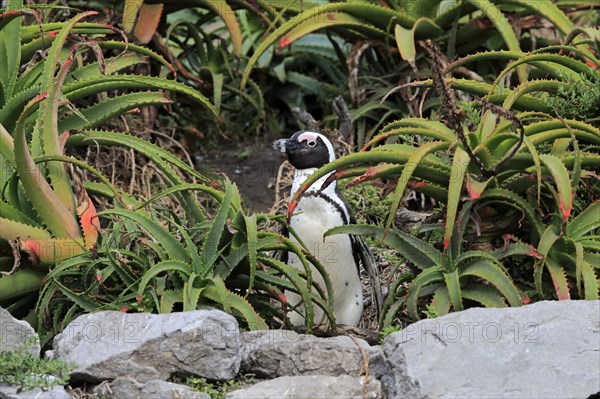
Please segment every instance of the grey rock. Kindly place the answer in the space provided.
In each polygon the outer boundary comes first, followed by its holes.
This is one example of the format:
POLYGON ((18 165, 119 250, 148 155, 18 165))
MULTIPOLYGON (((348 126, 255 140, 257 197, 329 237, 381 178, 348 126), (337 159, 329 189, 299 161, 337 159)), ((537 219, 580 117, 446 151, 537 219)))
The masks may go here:
POLYGON ((7 310, 0 308, 0 352, 5 351, 13 351, 20 348, 23 353, 28 353, 39 358, 41 347, 40 349, 39 337, 31 326, 25 321, 15 319, 7 310))
MULTIPOLYGON (((19 386, 0 383, 0 399, 71 399, 63 386, 58 385, 47 391, 43 391, 38 388, 17 393, 19 386)), ((44 376, 50 380, 56 379, 52 376, 44 376)))
POLYGON ((142 384, 128 377, 121 377, 111 381, 105 381, 94 388, 93 393, 107 399, 160 399, 164 398, 177 399, 211 399, 208 394, 195 391, 189 386, 174 383, 160 380, 152 380, 142 384))
POLYGON ((240 371, 247 374, 254 374, 260 378, 271 378, 283 376, 310 375, 359 375, 364 369, 363 357, 358 345, 363 349, 369 364, 369 375, 377 378, 385 372, 385 363, 381 346, 370 346, 366 341, 359 339, 354 340, 347 336, 339 336, 327 338, 321 338, 310 335, 304 335, 286 330, 265 330, 261 331, 243 332, 241 338, 242 344, 242 359, 240 371))
POLYGON ((54 357, 79 366, 71 374, 71 381, 99 382, 125 376, 132 376, 141 383, 156 379, 166 380, 172 373, 192 374, 215 380, 225 380, 233 378, 238 372, 241 358, 239 353, 240 339, 237 322, 232 316, 217 310, 197 310, 197 311, 155 315, 146 313, 128 314, 115 311, 99 312, 80 316, 68 325, 64 331, 54 339, 54 357))
POLYGON ((389 371, 382 379, 384 393, 390 398, 419 397, 477 398, 486 397, 502 398, 515 397, 540 398, 586 398, 600 391, 600 301, 546 301, 518 308, 490 309, 475 308, 433 319, 423 320, 406 327, 403 331, 392 334, 385 339, 384 352, 388 361, 389 371))
POLYGON ((309 375, 311 376, 297 376, 281 377, 271 380, 260 382, 249 388, 238 390, 230 393, 224 398, 229 399, 262 399, 266 398, 299 399, 312 398, 375 399, 382 398, 381 384, 377 379, 371 378, 367 381, 364 377, 353 377, 348 375, 338 376, 309 375))

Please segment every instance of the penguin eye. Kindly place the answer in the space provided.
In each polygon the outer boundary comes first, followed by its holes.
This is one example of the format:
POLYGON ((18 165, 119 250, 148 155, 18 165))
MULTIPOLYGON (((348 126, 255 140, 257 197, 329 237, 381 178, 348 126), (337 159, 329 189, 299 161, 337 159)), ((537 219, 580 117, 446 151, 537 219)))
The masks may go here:
POLYGON ((317 146, 316 145, 316 141, 307 141, 307 145, 312 148, 313 147, 317 146))

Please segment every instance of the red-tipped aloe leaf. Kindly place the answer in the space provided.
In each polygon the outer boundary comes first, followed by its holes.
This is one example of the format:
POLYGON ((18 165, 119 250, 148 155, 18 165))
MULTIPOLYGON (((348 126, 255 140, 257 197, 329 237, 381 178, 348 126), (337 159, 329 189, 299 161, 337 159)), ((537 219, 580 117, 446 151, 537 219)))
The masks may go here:
POLYGON ((546 266, 549 272, 552 279, 553 283, 555 289, 559 300, 570 300, 571 298, 565 271, 563 267, 557 262, 549 256, 546 260, 546 266))
POLYGON ((18 175, 31 203, 46 226, 55 237, 62 238, 75 239, 81 237, 79 227, 73 215, 52 189, 34 162, 27 144, 24 124, 27 116, 31 110, 39 101, 43 101, 46 96, 38 96, 27 105, 25 110, 17 122, 15 136, 15 158, 18 175))
POLYGON ((450 244, 459 203, 460 203, 462 195, 463 182, 466 174, 470 159, 466 151, 460 147, 456 147, 452 164, 448 194, 447 213, 444 237, 444 250, 446 250, 450 244))
POLYGON ((164 7, 162 3, 156 4, 143 4, 139 10, 138 17, 135 25, 134 36, 143 44, 147 44, 152 38, 159 24, 162 13, 164 7))
POLYGON ((559 205, 563 222, 567 221, 571 213, 573 201, 571 182, 569 176, 569 174, 565 166, 561 160, 551 155, 545 154, 540 155, 540 160, 549 171, 553 178, 557 188, 560 202, 559 205))

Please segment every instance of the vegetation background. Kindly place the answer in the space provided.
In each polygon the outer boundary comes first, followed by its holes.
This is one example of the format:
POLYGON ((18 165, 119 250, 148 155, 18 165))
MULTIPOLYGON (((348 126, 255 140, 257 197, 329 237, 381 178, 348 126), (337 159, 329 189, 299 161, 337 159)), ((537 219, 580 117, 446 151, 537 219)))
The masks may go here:
POLYGON ((313 308, 317 305, 334 325, 328 274, 309 251, 277 233, 288 215, 248 208, 236 184, 206 165, 212 162, 231 172, 248 192, 268 190, 267 183, 249 183, 243 166, 276 172, 280 160, 268 150, 273 138, 287 135, 305 124, 341 142, 343 156, 319 170, 309 181, 329 173, 342 183, 361 224, 333 229, 329 234, 348 233, 368 236, 381 262, 385 303, 379 318, 372 309, 365 317, 364 328, 391 331, 423 317, 434 317, 473 306, 517 306, 544 299, 598 299, 600 259, 600 136, 599 5, 577 0, 275 1, 260 0, 108 1, 41 1, 4 0, 0 21, 0 305, 36 327, 45 345, 79 314, 105 309, 133 312, 174 312, 214 305, 237 317, 243 329, 290 327, 284 290, 299 292, 306 305, 305 332, 314 330, 313 308), (293 251, 303 260, 305 271, 290 268, 276 257, 277 251, 293 251), (310 264, 325 276, 326 286, 314 284, 310 264), (349 112, 340 111, 336 97, 343 97, 349 112), (405 224, 406 208, 417 218, 405 224))

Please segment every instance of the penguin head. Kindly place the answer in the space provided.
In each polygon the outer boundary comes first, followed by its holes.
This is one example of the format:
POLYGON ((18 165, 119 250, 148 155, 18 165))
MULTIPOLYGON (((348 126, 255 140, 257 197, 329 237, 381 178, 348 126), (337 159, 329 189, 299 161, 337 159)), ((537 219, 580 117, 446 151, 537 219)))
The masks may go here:
POLYGON ((298 131, 290 139, 281 139, 274 142, 273 148, 281 152, 285 152, 288 156, 289 162, 297 169, 301 169, 318 168, 336 159, 333 147, 330 141, 322 134, 308 131, 298 131))

